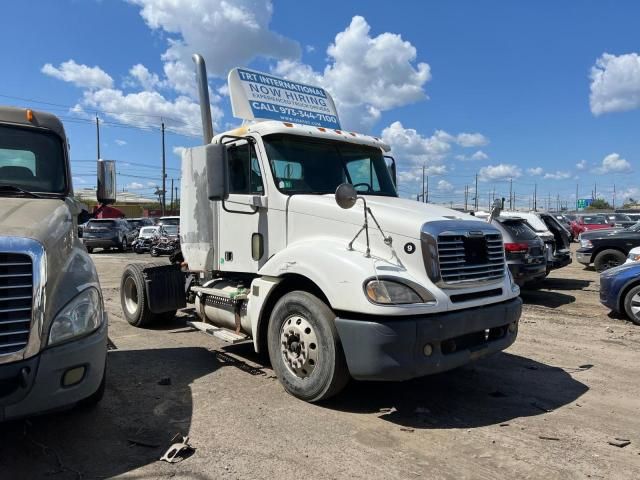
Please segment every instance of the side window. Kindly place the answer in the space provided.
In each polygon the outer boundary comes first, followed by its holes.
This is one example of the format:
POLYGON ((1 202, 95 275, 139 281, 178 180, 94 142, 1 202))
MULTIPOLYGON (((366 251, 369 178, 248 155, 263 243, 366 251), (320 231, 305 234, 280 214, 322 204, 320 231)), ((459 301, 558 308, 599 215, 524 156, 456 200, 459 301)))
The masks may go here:
POLYGON ((254 146, 248 143, 238 145, 234 145, 228 149, 229 175, 229 192, 232 194, 251 194, 264 195, 264 189, 261 172, 254 146))
POLYGON ((348 161, 347 165, 347 169, 353 185, 357 185, 356 190, 363 192, 375 192, 380 190, 378 179, 371 159, 367 157, 348 161))

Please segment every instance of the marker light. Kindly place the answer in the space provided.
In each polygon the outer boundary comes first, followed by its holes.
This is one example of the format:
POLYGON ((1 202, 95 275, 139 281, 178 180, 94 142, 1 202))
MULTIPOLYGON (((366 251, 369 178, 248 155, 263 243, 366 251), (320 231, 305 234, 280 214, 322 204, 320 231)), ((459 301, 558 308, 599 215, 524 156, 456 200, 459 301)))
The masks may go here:
POLYGON ((26 112, 26 117, 29 122, 32 122, 33 120, 33 111, 31 109, 27 109, 26 112))

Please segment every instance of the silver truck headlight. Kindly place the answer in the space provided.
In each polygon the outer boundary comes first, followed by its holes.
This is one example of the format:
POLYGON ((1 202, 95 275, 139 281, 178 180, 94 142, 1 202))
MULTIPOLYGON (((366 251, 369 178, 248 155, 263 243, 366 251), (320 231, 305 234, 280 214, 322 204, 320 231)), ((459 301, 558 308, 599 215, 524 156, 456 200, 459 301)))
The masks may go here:
POLYGON ((593 246, 592 242, 590 240, 586 239, 580 239, 580 244, 582 248, 592 248, 593 246))
POLYGON ((422 296, 409 286, 402 283, 390 280, 372 279, 365 284, 365 292, 370 301, 377 304, 391 305, 425 303, 434 302, 436 299, 425 290, 422 296))
POLYGON ((88 288, 75 297, 57 314, 52 323, 49 335, 49 345, 57 344, 72 338, 84 335, 95 330, 101 325, 103 318, 103 305, 99 292, 94 288, 88 288))

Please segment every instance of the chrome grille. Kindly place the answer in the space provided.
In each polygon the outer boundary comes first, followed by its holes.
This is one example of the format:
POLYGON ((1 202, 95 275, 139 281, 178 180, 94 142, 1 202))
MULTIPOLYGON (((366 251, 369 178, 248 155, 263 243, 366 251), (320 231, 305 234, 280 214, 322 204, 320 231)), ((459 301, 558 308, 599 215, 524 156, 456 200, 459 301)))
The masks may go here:
POLYGON ((437 236, 438 259, 441 279, 445 284, 476 283, 485 283, 502 279, 504 275, 504 250, 502 238, 499 233, 487 233, 479 235, 446 232, 437 236))
POLYGON ((20 351, 26 347, 28 341, 31 323, 33 295, 33 269, 31 256, 17 253, 0 253, 0 356, 20 351))

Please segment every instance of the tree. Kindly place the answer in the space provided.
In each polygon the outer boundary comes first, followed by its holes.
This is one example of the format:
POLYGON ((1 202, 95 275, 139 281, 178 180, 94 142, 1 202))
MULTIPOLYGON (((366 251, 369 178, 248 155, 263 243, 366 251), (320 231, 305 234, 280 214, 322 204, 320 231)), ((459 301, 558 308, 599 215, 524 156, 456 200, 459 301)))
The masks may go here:
POLYGON ((593 210, 610 210, 613 208, 612 207, 606 200, 602 199, 594 199, 588 209, 593 210))

